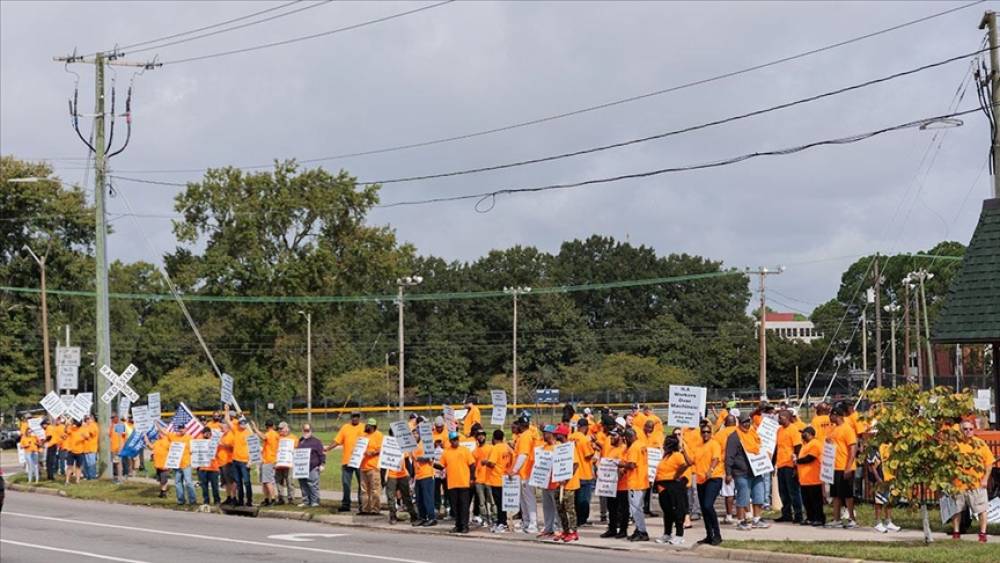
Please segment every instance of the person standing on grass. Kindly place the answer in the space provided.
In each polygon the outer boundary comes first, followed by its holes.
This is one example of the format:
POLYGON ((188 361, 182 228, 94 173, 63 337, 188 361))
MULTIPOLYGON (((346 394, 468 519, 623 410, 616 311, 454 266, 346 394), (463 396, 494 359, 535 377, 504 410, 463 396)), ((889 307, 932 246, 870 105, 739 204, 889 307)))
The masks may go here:
POLYGON ((589 420, 582 416, 577 422, 576 430, 568 438, 575 443, 577 454, 580 458, 580 468, 579 473, 580 487, 575 496, 575 510, 578 526, 589 526, 590 503, 596 482, 593 465, 595 454, 594 444, 589 436, 589 420))
MULTIPOLYGON (((368 442, 362 460, 360 468, 361 474, 361 491, 362 501, 358 515, 375 515, 380 513, 381 475, 378 465, 384 435, 377 428, 377 419, 369 418, 366 423, 362 437, 367 438, 368 442)), ((388 498, 389 502, 395 504, 395 498, 388 498)), ((344 455, 349 457, 350 453, 345 449, 344 455)))
POLYGON ((453 533, 465 534, 469 532, 469 509, 471 502, 471 493, 470 488, 475 482, 475 470, 476 460, 468 449, 459 445, 459 432, 449 432, 449 446, 444 449, 439 462, 434 466, 445 471, 447 486, 451 504, 455 511, 455 527, 449 530, 453 533))
MULTIPOLYGON (((219 457, 215 455, 208 466, 202 466, 197 468, 199 485, 202 492, 203 504, 207 505, 211 504, 216 505, 220 504, 219 473, 219 457)), ((212 429, 205 426, 202 430, 202 439, 210 440, 212 436, 212 429)))
POLYGON ((776 438, 775 466, 777 471, 778 489, 779 496, 782 504, 781 515, 776 522, 788 522, 801 523, 803 518, 801 492, 794 460, 802 445, 801 434, 792 424, 792 416, 789 410, 781 410, 778 414, 779 427, 776 438))
POLYGON ((413 434, 417 441, 417 447, 412 453, 414 468, 414 486, 420 526, 437 526, 437 521, 435 506, 435 479, 433 463, 433 444, 426 446, 420 438, 420 432, 414 429, 413 434))
POLYGON ((736 492, 735 504, 739 522, 738 529, 746 531, 756 528, 767 528, 771 526, 760 518, 764 502, 764 476, 753 476, 748 455, 760 453, 760 438, 752 424, 752 416, 748 413, 742 413, 736 431, 730 434, 726 444, 725 461, 726 481, 735 482, 736 492))
POLYGON ((24 465, 28 483, 39 481, 39 460, 40 442, 37 436, 29 430, 21 435, 18 444, 23 452, 25 460, 24 465))
MULTIPOLYGON (((126 438, 124 430, 124 424, 119 421, 119 417, 115 413, 111 417, 111 422, 108 429, 110 450, 112 459, 113 483, 120 483, 125 472, 123 470, 123 459, 119 455, 126 438)), ((124 460, 125 464, 128 460, 124 460)))
MULTIPOLYGON (((292 467, 275 467, 275 479, 277 491, 277 505, 283 505, 287 502, 289 504, 294 504, 295 498, 294 489, 292 485, 292 467)), ((297 437, 290 432, 290 428, 287 422, 281 421, 278 425, 278 442, 284 439, 288 439, 292 440, 294 445, 298 441, 297 437)))
MULTIPOLYGON (((496 513, 496 523, 490 532, 501 533, 508 530, 507 514, 503 509, 503 497, 502 493, 503 479, 512 463, 514 453, 504 440, 504 432, 500 428, 493 431, 492 444, 486 459, 481 462, 486 468, 486 484, 490 491, 496 513)), ((479 482, 477 477, 477 487, 479 482)))
POLYGON ((83 441, 82 445, 83 461, 82 467, 85 479, 90 480, 97 479, 97 456, 100 428, 93 415, 87 414, 84 419, 82 430, 83 441))
POLYGON ((166 467, 166 461, 170 445, 170 440, 166 433, 163 429, 158 429, 158 434, 154 443, 149 440, 148 436, 144 435, 143 439, 146 445, 152 452, 151 456, 153 465, 155 470, 156 479, 160 485, 159 498, 165 498, 168 486, 170 471, 166 467))
POLYGON ((46 439, 45 437, 46 453, 46 474, 47 480, 54 481, 59 469, 61 453, 61 446, 65 432, 65 425, 61 418, 56 417, 49 425, 45 427, 46 439))
POLYGON ((680 545, 684 543, 684 521, 689 512, 687 490, 692 471, 693 461, 687 454, 684 440, 672 435, 666 438, 663 444, 664 452, 655 474, 654 485, 657 492, 664 523, 664 534, 657 539, 657 543, 668 543, 672 545, 680 545), (671 534, 672 529, 676 532, 671 534))
POLYGON ((826 442, 835 444, 836 448, 834 480, 830 493, 832 498, 833 516, 835 520, 841 517, 841 508, 846 505, 848 513, 848 519, 843 521, 839 524, 828 524, 832 527, 857 528, 857 524, 854 510, 854 475, 856 467, 857 445, 858 440, 853 425, 846 420, 846 411, 841 404, 831 411, 830 420, 834 426, 826 438, 826 442))
POLYGON ((359 470, 348 466, 349 461, 355 445, 365 428, 361 424, 361 415, 359 411, 351 412, 349 424, 341 426, 332 443, 326 447, 324 451, 330 451, 338 447, 342 447, 341 478, 343 493, 341 505, 337 511, 342 512, 351 512, 351 493, 352 479, 356 478, 358 485, 358 502, 361 506, 361 474, 359 470))
POLYGON ((81 422, 73 420, 67 429, 63 444, 67 450, 67 459, 65 479, 65 484, 69 485, 72 478, 78 484, 83 476, 84 458, 84 450, 86 438, 81 422))
POLYGON ((299 478, 303 502, 297 506, 301 507, 320 507, 320 477, 325 467, 326 458, 325 449, 322 442, 312 434, 312 426, 307 423, 302 426, 302 435, 296 447, 310 449, 309 473, 307 478, 299 478))
POLYGON ((262 433, 255 422, 251 423, 252 430, 259 440, 262 446, 261 451, 260 479, 265 499, 261 505, 266 507, 275 504, 276 497, 275 486, 275 465, 277 457, 279 434, 274 428, 274 423, 271 419, 265 422, 266 431, 262 433))
POLYGON ((966 469, 962 467, 961 472, 973 478, 975 484, 971 486, 957 479, 953 482, 957 490, 955 498, 957 511, 951 520, 952 524, 952 539, 961 539, 960 525, 961 515, 964 511, 969 510, 978 517, 979 525, 978 542, 987 543, 987 522, 988 497, 986 488, 989 480, 991 471, 996 460, 989 446, 982 440, 973 435, 975 428, 973 421, 963 419, 960 424, 962 439, 957 448, 960 454, 976 454, 979 462, 976 466, 966 469))
POLYGON ((875 530, 881 533, 896 532, 900 531, 900 527, 895 525, 891 519, 891 503, 890 492, 891 488, 889 484, 893 477, 892 473, 885 464, 891 452, 891 444, 884 443, 877 447, 870 447, 865 462, 866 474, 871 488, 874 492, 874 505, 875 530))
MULTIPOLYGON (((712 428, 710 424, 701 427, 703 445, 697 449, 693 456, 694 466, 694 479, 697 483, 698 497, 701 507, 702 517, 706 530, 706 537, 697 543, 701 544, 706 543, 713 545, 719 545, 722 541, 718 517, 715 507, 716 500, 721 490, 725 474, 722 449, 718 441, 712 439, 712 428)), ((690 457, 690 452, 685 452, 690 457)))
POLYGON ((647 448, 645 442, 639 439, 636 432, 632 427, 625 431, 625 439, 627 446, 623 466, 625 471, 623 477, 627 483, 629 512, 635 525, 635 530, 632 535, 628 537, 628 541, 649 541, 643 508, 643 498, 645 491, 649 488, 647 448))
POLYGON ((196 505, 196 498, 193 481, 191 463, 191 437, 185 433, 184 427, 178 425, 173 434, 168 435, 169 447, 175 443, 179 443, 183 444, 183 452, 179 463, 178 468, 174 469, 175 491, 178 505, 184 505, 186 500, 188 505, 196 505))
POLYGON ((813 427, 808 426, 801 431, 802 439, 802 446, 799 451, 794 457, 801 494, 805 510, 805 518, 804 525, 817 526, 823 526, 826 522, 824 510, 823 484, 821 480, 821 461, 823 449, 823 442, 816 438, 816 432, 813 427))

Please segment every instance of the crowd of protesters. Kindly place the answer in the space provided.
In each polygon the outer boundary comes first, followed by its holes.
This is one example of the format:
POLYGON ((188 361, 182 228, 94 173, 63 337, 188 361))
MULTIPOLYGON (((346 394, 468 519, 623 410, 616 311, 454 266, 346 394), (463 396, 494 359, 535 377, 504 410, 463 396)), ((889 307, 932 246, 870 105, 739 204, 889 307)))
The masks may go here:
MULTIPOLYGON (((256 435, 261 446, 259 478, 263 494, 261 505, 296 504, 301 507, 320 507, 320 480, 330 451, 342 447, 340 512, 352 512, 351 488, 357 486, 359 515, 380 515, 384 492, 390 523, 399 522, 399 512, 406 512, 411 525, 430 527, 450 519, 455 533, 468 533, 472 524, 496 533, 519 532, 554 541, 576 542, 580 526, 607 525, 600 537, 642 542, 651 540, 645 519, 661 515, 664 533, 655 541, 677 545, 685 542, 685 531, 701 519, 706 533, 697 543, 720 544, 723 524, 738 532, 771 527, 763 515, 777 492, 782 510, 775 522, 812 526, 856 528, 855 499, 863 479, 874 493, 875 530, 884 533, 900 531, 891 518, 889 444, 869 448, 864 441, 871 429, 849 403, 818 403, 808 426, 784 405, 765 405, 741 411, 732 403, 694 427, 668 430, 649 406, 636 405, 627 412, 576 410, 566 405, 560 424, 537 426, 525 410, 512 423, 509 436, 502 428, 487 432, 472 398, 468 399, 464 419, 449 429, 443 415, 430 420, 432 443, 424 443, 417 426, 426 420, 411 413, 408 426, 417 444, 396 470, 378 468, 384 437, 375 418, 362 422, 361 412, 354 412, 327 445, 305 423, 297 437, 286 422, 266 422, 264 430, 242 416, 233 417, 228 408, 199 423, 195 437, 188 426, 159 424, 153 438, 143 436, 163 498, 173 477, 178 504, 197 504, 195 482, 201 490, 201 503, 253 507, 249 438, 256 435), (567 442, 575 445, 571 478, 536 488, 529 483, 536 456, 567 442), (753 475, 750 459, 764 447, 758 430, 764 418, 776 419, 778 427, 772 459, 775 474, 753 475), (291 467, 277 465, 279 440, 291 439, 297 448, 310 450, 308 477, 293 479, 291 467), (617 469, 616 494, 598 497, 599 515, 592 519, 591 509, 601 460, 617 469), (192 468, 191 438, 218 440, 210 464, 192 468), (504 478, 520 476, 519 510, 511 515, 502 508, 504 478), (833 484, 823 484, 820 467, 825 443, 836 445, 833 484), (167 454, 176 442, 186 444, 175 468, 167 469, 167 454), (368 440, 358 467, 347 464, 360 438, 368 440), (649 467, 649 448, 663 449, 657 467, 649 467), (715 508, 721 495, 723 515, 715 508), (661 514, 651 508, 654 496, 661 514)), ((90 415, 82 421, 44 420, 44 440, 22 424, 21 448, 29 482, 38 480, 41 465, 48 480, 63 479, 67 484, 97 477, 96 454, 100 428, 90 415)), ((980 520, 979 540, 986 542, 987 480, 995 460, 986 444, 972 435, 974 423, 961 421, 963 453, 977 453, 983 464, 963 470, 978 478, 979 488, 960 484, 955 500, 960 512, 969 509, 980 520)), ((144 467, 145 455, 122 459, 118 454, 133 430, 132 421, 113 418, 109 429, 116 482, 144 467)), ((953 534, 960 537, 957 514, 953 534)))

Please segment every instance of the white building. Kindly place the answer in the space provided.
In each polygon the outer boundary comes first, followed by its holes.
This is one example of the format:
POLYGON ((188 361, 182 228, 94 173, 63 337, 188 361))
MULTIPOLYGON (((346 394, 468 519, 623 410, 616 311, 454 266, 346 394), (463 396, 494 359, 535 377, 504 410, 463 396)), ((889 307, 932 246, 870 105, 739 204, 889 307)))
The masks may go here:
POLYGON ((786 339, 802 341, 807 343, 822 337, 822 334, 817 331, 812 321, 806 320, 796 320, 796 313, 769 312, 769 310, 766 314, 766 329, 770 336, 775 336, 786 339))

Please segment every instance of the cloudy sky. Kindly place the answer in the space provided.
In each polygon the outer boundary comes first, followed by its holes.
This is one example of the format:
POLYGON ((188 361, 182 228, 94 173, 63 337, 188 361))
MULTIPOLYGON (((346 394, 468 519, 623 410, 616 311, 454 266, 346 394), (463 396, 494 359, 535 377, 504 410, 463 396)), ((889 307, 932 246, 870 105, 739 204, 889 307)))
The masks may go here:
MULTIPOLYGON (((457 2, 351 31, 254 52, 187 62, 173 61, 312 34, 411 10, 430 3, 331 2, 259 25, 130 55, 129 60, 157 59, 169 64, 136 78, 132 145, 111 163, 116 174, 172 182, 198 179, 199 172, 147 172, 267 163, 276 158, 310 159, 450 137, 562 113, 722 74, 873 32, 960 5, 955 3, 752 3, 457 2)), ((476 213, 471 201, 374 211, 369 221, 392 226, 423 253, 470 261, 492 249, 524 244, 556 252, 561 241, 598 233, 652 246, 660 253, 687 252, 719 259, 734 267, 787 264, 788 272, 770 281, 776 308, 809 310, 835 293, 842 270, 861 253, 923 250, 946 238, 967 243, 991 183, 985 164, 989 130, 981 113, 964 117, 964 126, 937 132, 912 129, 845 146, 823 147, 790 156, 763 158, 731 166, 554 192, 499 197, 491 213, 476 213)), ((380 179, 477 167, 577 150, 715 120, 861 82, 978 50, 985 35, 977 27, 984 10, 998 5, 987 2, 916 25, 758 71, 559 120, 434 146, 322 162, 329 169, 345 168, 362 179, 380 179)), ((201 27, 281 5, 277 2, 0 2, 0 153, 53 161, 64 181, 84 182, 84 149, 70 127, 66 106, 75 80, 52 56, 128 45, 201 27)), ((698 163, 861 133, 950 111, 971 67, 965 60, 857 91, 754 118, 626 148, 503 171, 385 186, 383 202, 568 182, 698 163)), ((169 219, 148 218, 138 228, 128 219, 118 219, 109 245, 112 259, 151 259, 143 234, 160 254, 175 247, 169 219)), ((138 213, 171 214, 177 188, 119 181, 115 185, 138 213)), ((82 111, 93 111, 93 68, 78 64, 82 111)), ((133 75, 131 69, 119 68, 116 82, 122 91, 133 75)), ((959 109, 976 107, 975 88, 969 87, 959 109)), ((125 211, 123 198, 109 199, 110 213, 125 211)), ((307 6, 304 2, 259 16, 268 17, 307 6)))

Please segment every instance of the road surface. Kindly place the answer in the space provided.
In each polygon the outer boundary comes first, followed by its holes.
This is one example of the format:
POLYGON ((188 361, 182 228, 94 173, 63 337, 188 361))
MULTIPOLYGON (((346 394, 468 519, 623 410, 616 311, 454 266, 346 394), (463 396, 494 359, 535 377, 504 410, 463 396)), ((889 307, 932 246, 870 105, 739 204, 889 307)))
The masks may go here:
POLYGON ((70 499, 46 495, 9 491, 0 518, 0 552, 4 563, 101 561, 182 563, 192 561, 275 561, 401 563, 508 563, 512 561, 543 561, 547 563, 604 563, 613 558, 624 558, 630 563, 698 561, 712 562, 682 553, 654 552, 622 552, 563 545, 390 532, 352 527, 338 527, 317 523, 184 512, 70 499))

